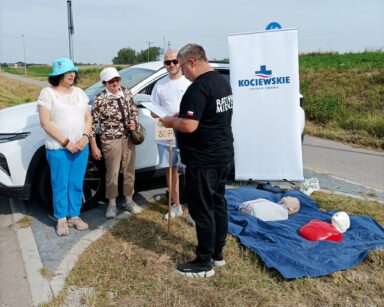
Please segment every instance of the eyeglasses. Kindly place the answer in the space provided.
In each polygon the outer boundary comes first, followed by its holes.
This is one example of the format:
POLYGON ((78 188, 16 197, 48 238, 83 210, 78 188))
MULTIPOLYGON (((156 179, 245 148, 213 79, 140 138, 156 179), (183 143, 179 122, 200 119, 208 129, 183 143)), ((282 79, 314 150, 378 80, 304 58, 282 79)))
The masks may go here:
POLYGON ((183 66, 187 64, 189 60, 187 60, 187 61, 179 65, 180 69, 183 69, 183 66))
POLYGON ((176 59, 172 59, 174 60, 166 60, 165 59, 164 64, 168 66, 171 65, 172 62, 175 66, 176 65, 180 62, 176 59))
POLYGON ((120 82, 120 78, 114 78, 106 82, 109 84, 111 84, 115 82, 120 82))

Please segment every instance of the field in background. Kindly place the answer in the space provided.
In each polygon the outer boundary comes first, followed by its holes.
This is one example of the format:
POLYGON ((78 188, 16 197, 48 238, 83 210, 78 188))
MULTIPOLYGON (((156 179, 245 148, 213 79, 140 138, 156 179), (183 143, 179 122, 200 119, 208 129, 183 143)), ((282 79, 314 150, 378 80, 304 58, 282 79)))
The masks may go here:
MULTIPOLYGON (((84 89, 88 87, 97 81, 99 81, 99 74, 102 69, 109 66, 115 66, 119 70, 124 68, 129 65, 87 65, 85 66, 78 66, 80 71, 79 76, 79 81, 78 86, 84 89)), ((36 66, 27 66, 27 77, 35 79, 42 81, 48 81, 48 75, 52 70, 50 66, 46 65, 40 65, 36 66)), ((25 74, 24 67, 2 67, 2 71, 22 76, 25 74)))
MULTIPOLYGON (((311 135, 380 150, 384 150, 384 52, 365 52, 344 54, 330 53, 324 54, 316 53, 299 56, 300 72, 300 82, 301 92, 304 97, 302 105, 306 114, 306 124, 305 133, 311 135)), ((85 88, 99 80, 99 73, 104 66, 80 66, 80 78, 79 87, 85 88)), ((8 93, 0 97, 0 107, 37 99, 34 92, 26 93, 21 85, 20 97, 17 97, 18 91, 13 89, 12 99, 7 102, 8 93)), ((50 66, 28 66, 28 77, 46 81, 50 70, 50 66)), ((1 70, 16 74, 24 75, 24 68, 3 68, 1 70)), ((1 84, 0 92, 6 93, 10 91, 1 84)), ((125 66, 118 65, 118 70, 125 66)))
POLYGON ((306 127, 306 133, 321 137, 384 150, 384 52, 366 52, 365 53, 335 54, 310 54, 299 56, 301 91, 304 97, 303 107, 305 111, 307 121, 311 122, 306 127))
POLYGON ((0 109, 20 104, 21 100, 23 103, 28 102, 35 101, 39 94, 41 89, 37 86, 27 84, 20 82, 7 78, 0 76, 0 109))

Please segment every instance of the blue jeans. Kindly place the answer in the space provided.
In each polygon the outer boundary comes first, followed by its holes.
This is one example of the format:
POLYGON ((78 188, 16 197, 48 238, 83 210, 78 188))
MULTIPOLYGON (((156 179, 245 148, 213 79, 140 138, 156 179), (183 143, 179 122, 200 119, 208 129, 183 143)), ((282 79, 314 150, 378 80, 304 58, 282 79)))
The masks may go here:
MULTIPOLYGON (((161 168, 168 168, 169 166, 169 162, 170 150, 169 145, 161 144, 157 144, 159 156, 159 163, 158 167, 161 168)), ((176 147, 172 147, 172 167, 177 167, 181 166, 181 163, 179 149, 176 147)))
POLYGON ((83 190, 83 182, 88 160, 89 147, 87 145, 84 150, 73 154, 65 149, 51 150, 46 148, 46 155, 51 171, 51 183, 53 194, 53 201, 54 215, 56 219, 67 217, 79 216, 82 204, 83 190))

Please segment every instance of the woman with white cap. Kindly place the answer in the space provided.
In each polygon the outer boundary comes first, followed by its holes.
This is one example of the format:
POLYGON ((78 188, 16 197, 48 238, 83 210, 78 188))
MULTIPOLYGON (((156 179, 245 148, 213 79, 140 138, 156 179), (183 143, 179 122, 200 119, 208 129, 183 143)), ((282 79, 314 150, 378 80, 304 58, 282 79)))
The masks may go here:
POLYGON ((69 227, 73 227, 79 230, 86 230, 89 226, 79 216, 82 204, 83 190, 83 181, 87 165, 89 149, 88 144, 91 128, 92 119, 88 105, 89 99, 83 90, 75 86, 78 79, 78 68, 74 66, 71 59, 63 57, 54 60, 49 78, 50 87, 43 88, 38 99, 40 123, 46 134, 46 139, 45 143, 47 160, 51 171, 51 182, 53 194, 54 217, 58 219, 56 230, 57 235, 64 236, 69 234, 69 227))
POLYGON ((127 210, 134 214, 142 212, 142 208, 133 201, 132 196, 134 192, 135 170, 135 146, 129 137, 130 131, 136 129, 137 125, 138 110, 133 98, 131 91, 127 88, 119 86, 121 78, 115 67, 107 67, 102 70, 100 74, 101 81, 106 88, 95 97, 92 113, 93 123, 92 128, 91 147, 93 159, 100 160, 103 154, 105 160, 106 172, 106 197, 109 203, 106 213, 106 218, 115 218, 118 211, 116 204, 116 199, 118 195, 118 181, 120 168, 123 174, 123 193, 125 197, 123 207, 127 210), (102 154, 96 143, 95 132, 98 124, 100 127, 100 135, 102 154))

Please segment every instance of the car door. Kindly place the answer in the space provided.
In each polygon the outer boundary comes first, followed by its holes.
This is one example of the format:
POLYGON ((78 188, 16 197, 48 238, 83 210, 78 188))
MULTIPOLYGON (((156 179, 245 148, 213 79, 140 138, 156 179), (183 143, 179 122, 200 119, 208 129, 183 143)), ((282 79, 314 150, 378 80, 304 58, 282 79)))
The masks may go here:
POLYGON ((151 100, 151 96, 147 94, 136 94, 134 97, 135 102, 138 107, 139 113, 139 117, 138 119, 141 125, 145 126, 145 139, 143 143, 139 145, 136 145, 136 168, 137 170, 145 168, 153 167, 157 166, 159 162, 158 151, 157 146, 155 142, 155 123, 154 119, 150 116, 150 111, 145 108, 141 105, 141 102, 148 102, 151 100))

